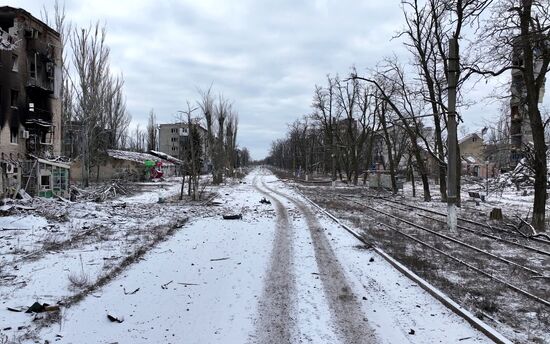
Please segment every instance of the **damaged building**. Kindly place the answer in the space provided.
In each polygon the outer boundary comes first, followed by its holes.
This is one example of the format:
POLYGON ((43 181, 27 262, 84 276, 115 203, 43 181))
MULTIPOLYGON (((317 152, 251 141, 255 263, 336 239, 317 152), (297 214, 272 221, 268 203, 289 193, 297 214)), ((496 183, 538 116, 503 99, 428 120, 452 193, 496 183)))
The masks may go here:
MULTIPOLYGON (((525 146, 532 145, 533 139, 527 104, 527 92, 523 74, 524 72, 520 69, 511 69, 510 104, 510 149, 511 153, 510 158, 511 166, 515 166, 523 157, 523 153, 525 146)), ((514 44, 512 54, 512 66, 523 67, 524 63, 522 48, 518 37, 514 44)), ((534 50, 534 78, 538 76, 543 66, 539 50, 534 50)), ((544 95, 544 84, 540 91, 539 98, 539 103, 542 103, 544 95)))
POLYGON ((3 5, 0 9, 0 165, 1 169, 0 190, 3 197, 14 197, 21 189, 32 195, 41 196, 66 195, 68 188, 69 166, 52 160, 61 152, 61 102, 60 98, 61 80, 61 41, 60 34, 24 10, 3 5))
MULTIPOLYGON (((151 150, 151 154, 147 153, 119 150, 107 149, 101 163, 90 170, 90 179, 100 181, 119 179, 134 181, 144 181, 160 177, 171 177, 177 174, 178 167, 182 162, 174 157, 151 150)), ((70 174, 75 181, 82 181, 82 176, 81 172, 82 166, 82 161, 78 159, 71 164, 72 173, 70 174)))
MULTIPOLYGON (((185 160, 185 151, 189 149, 188 145, 189 139, 189 127, 188 123, 182 122, 177 123, 161 124, 158 126, 159 147, 158 151, 168 155, 174 156, 181 160, 185 160)), ((201 148, 202 154, 201 159, 203 163, 201 169, 203 173, 211 171, 211 159, 208 155, 208 149, 207 130, 199 124, 195 124, 201 137, 201 148)))

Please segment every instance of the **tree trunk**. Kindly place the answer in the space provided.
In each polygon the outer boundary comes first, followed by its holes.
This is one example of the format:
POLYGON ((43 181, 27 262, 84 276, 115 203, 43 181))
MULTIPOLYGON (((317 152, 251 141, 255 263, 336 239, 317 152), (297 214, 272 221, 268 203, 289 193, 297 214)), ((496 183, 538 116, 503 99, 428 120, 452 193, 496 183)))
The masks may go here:
MULTIPOLYGON (((534 156, 535 154, 534 165, 535 178, 534 187, 534 198, 532 224, 537 231, 545 231, 545 209, 547 194, 547 170, 546 147, 544 136, 544 127, 542 123, 540 113, 537 108, 531 119, 531 124, 534 146, 534 156)), ((533 105, 538 107, 538 104, 533 105)))
POLYGON ((534 74, 535 70, 535 60, 534 49, 532 41, 537 33, 533 32, 531 26, 533 0, 522 0, 521 5, 520 14, 521 44, 523 55, 524 67, 523 76, 527 93, 526 96, 528 111, 533 139, 535 157, 533 166, 535 175, 533 211, 532 224, 537 231, 545 231, 545 210, 547 187, 547 170, 546 147, 544 135, 544 126, 538 105, 539 97, 539 88, 534 74))
POLYGON ((385 117, 385 112, 380 113, 380 119, 382 126, 384 134, 384 139, 387 147, 388 153, 388 159, 390 174, 392 189, 393 194, 397 194, 397 186, 395 173, 395 169, 393 155, 393 146, 387 129, 387 125, 385 117))
POLYGON ((429 185, 429 181, 424 162, 420 153, 420 152, 416 146, 415 148, 413 148, 415 151, 415 156, 423 185, 424 199, 425 202, 429 202, 431 201, 431 197, 429 185))

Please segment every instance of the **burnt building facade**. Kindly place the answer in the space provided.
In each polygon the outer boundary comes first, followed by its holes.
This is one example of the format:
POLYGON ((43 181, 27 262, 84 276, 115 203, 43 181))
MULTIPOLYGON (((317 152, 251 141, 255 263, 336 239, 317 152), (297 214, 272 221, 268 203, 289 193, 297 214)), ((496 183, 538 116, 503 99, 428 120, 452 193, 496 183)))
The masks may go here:
POLYGON ((0 184, 3 194, 22 188, 21 184, 30 186, 27 191, 32 194, 39 194, 45 187, 54 185, 53 180, 41 176, 39 171, 34 174, 24 168, 29 162, 41 158, 41 163, 47 165, 48 159, 58 156, 61 152, 61 101, 60 97, 62 73, 61 68, 62 64, 61 55, 62 48, 60 34, 24 10, 3 5, 0 9, 0 158, 2 173, 0 184), (13 182, 20 179, 20 183, 13 182), (17 176, 11 175, 15 172, 17 176))

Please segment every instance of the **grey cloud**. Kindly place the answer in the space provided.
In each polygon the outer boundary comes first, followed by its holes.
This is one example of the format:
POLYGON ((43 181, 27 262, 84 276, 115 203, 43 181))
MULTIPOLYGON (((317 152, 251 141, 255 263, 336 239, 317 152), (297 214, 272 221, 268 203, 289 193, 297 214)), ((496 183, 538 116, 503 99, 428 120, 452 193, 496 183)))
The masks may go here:
MULTIPOLYGON (((404 50, 398 41, 391 41, 392 36, 403 26, 398 1, 332 1, 251 0, 233 1, 150 1, 140 0, 111 2, 107 0, 96 0, 91 6, 89 2, 67 1, 68 16, 79 26, 86 26, 97 19, 107 23, 112 65, 124 73, 128 108, 136 122, 144 124, 150 108, 154 108, 160 121, 173 122, 176 111, 183 108, 186 100, 198 99, 197 88, 206 88, 213 82, 215 90, 234 100, 240 117, 239 143, 250 149, 254 158, 261 158, 267 154, 271 141, 285 134, 288 123, 309 112, 314 84, 324 84, 327 74, 348 74, 350 66, 355 65, 360 71, 373 66, 385 56, 395 54, 404 55, 404 50)), ((31 0, 13 1, 13 6, 26 8, 36 16, 42 6, 31 0)))

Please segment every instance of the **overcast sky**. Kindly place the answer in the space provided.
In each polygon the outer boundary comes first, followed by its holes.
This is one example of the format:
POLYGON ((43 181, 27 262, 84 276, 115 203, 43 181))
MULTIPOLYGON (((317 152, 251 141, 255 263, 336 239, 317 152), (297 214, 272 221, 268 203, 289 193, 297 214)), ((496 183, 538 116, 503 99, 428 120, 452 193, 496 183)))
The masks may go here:
MULTIPOLYGON (((258 159, 268 154, 271 141, 284 136, 288 123, 309 112, 315 84, 324 84, 327 73, 346 75, 354 64, 361 74, 387 56, 398 55, 405 63, 409 58, 400 41, 391 39, 403 26, 399 0, 274 0, 270 1, 252 0, 164 0, 160 1, 130 0, 105 0, 83 1, 66 0, 67 18, 81 28, 98 19, 108 27, 107 42, 111 49, 111 64, 113 69, 124 73, 127 105, 135 124, 145 127, 149 110, 153 107, 160 122, 174 122, 176 111, 184 109, 187 100, 194 101, 198 98, 197 90, 213 84, 214 91, 232 100, 239 114, 239 145, 249 147, 253 158, 258 159)), ((479 100, 476 106, 464 111, 465 126, 472 130, 484 126, 484 120, 497 114, 497 106, 479 100)), ((53 1, 21 0, 8 2, 11 6, 24 8, 39 18, 42 6, 53 9, 53 1)), ((482 84, 471 95, 470 100, 478 100, 488 93, 487 85, 482 84)))

